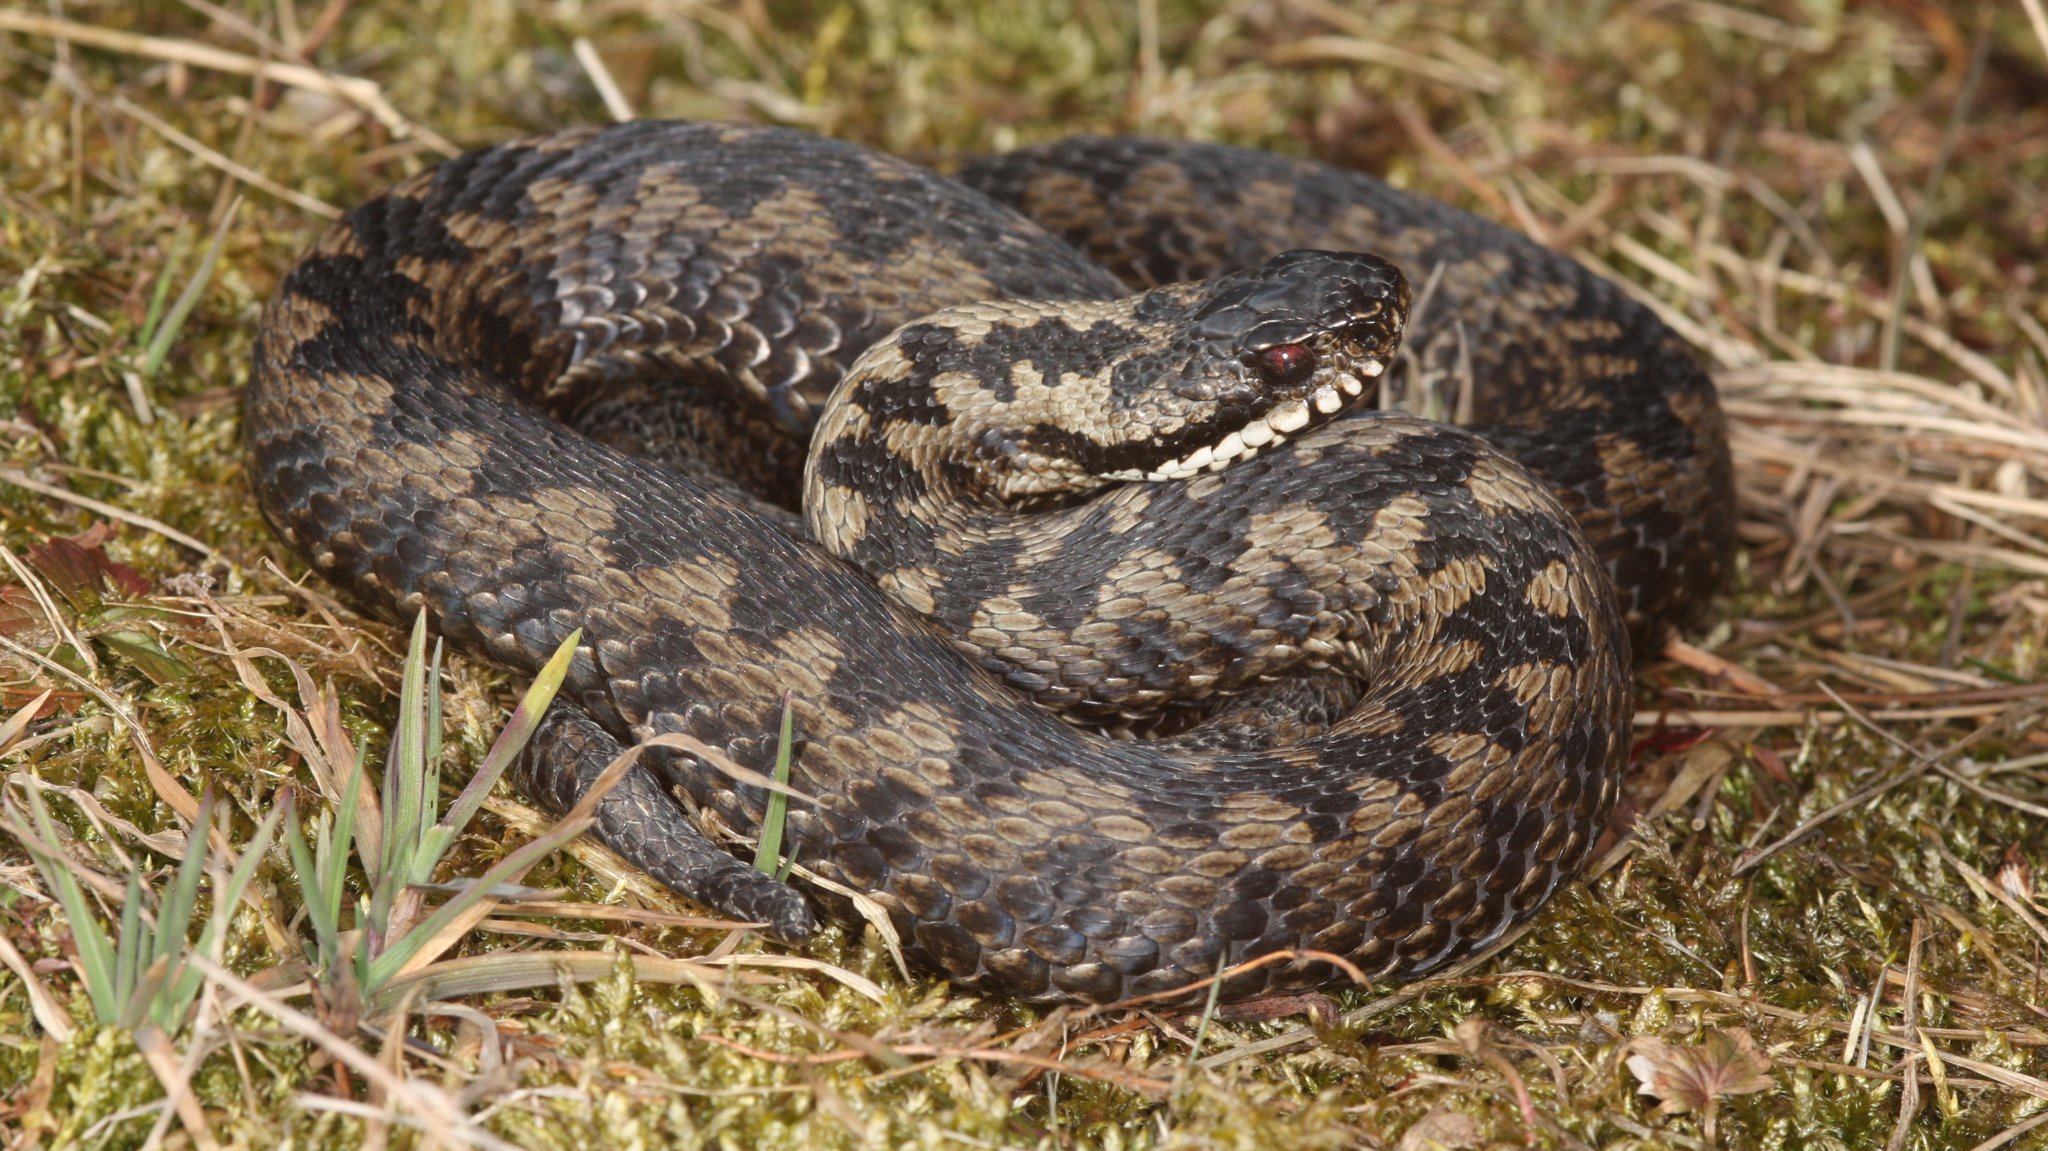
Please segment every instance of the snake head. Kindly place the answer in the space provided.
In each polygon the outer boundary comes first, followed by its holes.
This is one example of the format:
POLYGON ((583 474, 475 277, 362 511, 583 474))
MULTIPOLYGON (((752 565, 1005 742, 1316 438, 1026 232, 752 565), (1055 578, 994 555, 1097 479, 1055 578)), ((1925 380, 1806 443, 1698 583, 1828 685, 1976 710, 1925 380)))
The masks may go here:
POLYGON ((820 418, 812 465, 822 483, 887 466, 921 470, 920 487, 1013 506, 1085 495, 1114 482, 1185 479, 1229 464, 1328 422, 1365 395, 1368 381, 1390 364, 1405 322, 1409 289, 1397 268, 1371 255, 1304 250, 1282 253, 1256 268, 1114 300, 995 300, 951 307, 904 326, 859 358, 820 418))
POLYGON ((1218 469, 1326 423, 1364 397, 1370 380, 1391 364, 1406 318, 1410 292, 1401 271, 1377 256, 1297 249, 1279 254, 1258 267, 1208 280, 1160 288, 1137 299, 1134 319, 1174 334, 1158 355, 1128 359, 1113 373, 1111 393, 1113 438, 1091 470, 1104 479, 1156 481, 1185 478, 1218 469))

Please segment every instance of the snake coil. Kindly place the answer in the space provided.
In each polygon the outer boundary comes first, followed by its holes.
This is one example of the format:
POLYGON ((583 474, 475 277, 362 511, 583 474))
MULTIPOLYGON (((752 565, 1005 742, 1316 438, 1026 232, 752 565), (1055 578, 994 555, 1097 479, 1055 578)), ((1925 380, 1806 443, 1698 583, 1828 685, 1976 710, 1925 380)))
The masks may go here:
MULTIPOLYGON (((1613 801, 1631 719, 1629 643, 1696 620, 1724 574, 1733 531, 1726 440, 1712 387, 1682 342, 1644 309, 1570 260, 1475 218, 1336 169, 1217 146, 1083 139, 972 163, 957 183, 865 149, 780 129, 644 122, 512 142, 455 158, 349 213, 287 275, 262 323, 245 417, 253 483, 266 517, 326 578, 387 619, 421 611, 458 647, 529 673, 576 627, 585 637, 520 780, 538 800, 564 807, 624 744, 686 732, 765 772, 787 692, 800 736, 787 834, 797 861, 882 903, 913 956, 962 984, 1034 999, 1099 1001, 1168 988, 1279 948, 1329 951, 1375 974, 1415 974, 1481 948, 1534 911, 1581 865, 1613 801), (1471 417, 1464 429, 1363 407, 1372 394, 1447 382, 1471 417), (1087 725, 1164 717, 1148 738, 1110 738, 1087 725), (810 460, 809 534, 791 509, 810 460)), ((599 807, 599 836, 666 884, 792 940, 815 928, 813 905, 708 840, 690 812, 747 832, 764 818, 760 790, 680 754, 646 759, 599 807)), ((1233 977, 1233 998, 1323 981, 1329 967, 1305 956, 1233 977)))

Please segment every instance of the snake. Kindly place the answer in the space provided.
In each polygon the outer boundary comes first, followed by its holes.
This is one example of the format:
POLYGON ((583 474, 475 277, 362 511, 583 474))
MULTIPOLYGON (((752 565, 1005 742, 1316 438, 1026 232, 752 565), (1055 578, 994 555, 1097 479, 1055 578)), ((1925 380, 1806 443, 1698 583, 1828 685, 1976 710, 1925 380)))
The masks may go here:
POLYGON ((1489 947, 1580 871, 1609 816, 1630 751, 1635 653, 1704 618, 1734 553, 1726 426, 1711 381, 1684 340, 1618 285, 1513 231, 1350 170, 1221 144, 1083 136, 967 162, 951 177, 857 145, 772 126, 644 121, 554 132, 465 152, 350 210, 285 273, 260 322, 243 417, 249 473, 262 514, 316 572, 377 618, 426 618, 456 648, 527 675, 581 629, 563 686, 514 773, 522 794, 566 811, 624 749, 669 735, 697 743, 648 750, 594 809, 597 838, 666 886, 793 945, 864 911, 920 966, 972 991, 1042 1002, 1111 1002, 1220 979, 1227 1000, 1325 985, 1343 970, 1408 979, 1489 947), (792 886, 736 854, 767 820, 778 754, 787 762, 784 850, 817 883, 792 886))

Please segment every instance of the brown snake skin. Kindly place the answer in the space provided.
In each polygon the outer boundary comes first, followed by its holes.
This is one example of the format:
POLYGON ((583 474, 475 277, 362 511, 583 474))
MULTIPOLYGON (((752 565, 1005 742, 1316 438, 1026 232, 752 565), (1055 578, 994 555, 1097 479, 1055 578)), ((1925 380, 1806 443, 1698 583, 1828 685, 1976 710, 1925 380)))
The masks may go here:
MULTIPOLYGON (((787 691, 799 736, 787 833, 797 862, 880 901, 914 959, 970 987, 1033 999, 1103 1001, 1182 985, 1223 966, 1287 947, 1336 953, 1374 974, 1416 974, 1481 948, 1537 909, 1581 865, 1611 806, 1630 733, 1629 645, 1699 618, 1732 552, 1732 500, 1722 419, 1710 384, 1677 336, 1580 266, 1486 222, 1344 172, 1234 149, 1130 140, 1077 141, 972 164, 962 178, 1037 217, 1103 266, 958 184, 859 148, 776 129, 643 122, 506 144, 456 158, 350 213, 290 272, 263 321, 246 411, 253 483, 267 518, 322 574, 386 619, 424 610, 454 644, 526 673, 581 626, 571 678, 522 769, 521 787, 559 809, 626 743, 686 732, 765 773, 787 691), (1414 312, 1391 381, 1461 380, 1474 431, 1354 409, 1193 478, 1127 482, 1261 421, 1292 424, 1304 396, 1393 355, 1404 306, 1414 312), (789 506, 821 406, 867 348, 811 460, 813 525, 902 602, 808 540, 789 506), (1183 711, 1182 734, 1122 740, 1064 721, 998 682, 997 675, 1088 718, 1183 711), (1331 716, 1265 682, 1290 668, 1346 685, 1331 716), (965 491, 973 524, 917 518, 937 487, 965 491), (1108 267, 1141 288, 1230 271, 1239 277, 1129 300, 1108 267), (1026 497, 1020 538, 1000 535, 993 491, 1026 497), (1164 366, 1169 401, 1136 398, 1135 375, 1164 366), (1033 421, 1019 432, 976 424, 989 403, 1033 421), (1034 478, 1056 472, 1101 493, 1093 500, 1034 478), (990 301, 1081 300, 1060 312, 990 301), (887 474, 910 494, 862 487, 887 474)), ((810 902, 711 843, 685 809, 751 834, 766 808, 762 791, 680 754, 647 759, 599 806, 599 836, 664 883, 794 941, 816 926, 810 902)), ((1230 998, 1323 982, 1330 966, 1299 957, 1231 978, 1230 998)))

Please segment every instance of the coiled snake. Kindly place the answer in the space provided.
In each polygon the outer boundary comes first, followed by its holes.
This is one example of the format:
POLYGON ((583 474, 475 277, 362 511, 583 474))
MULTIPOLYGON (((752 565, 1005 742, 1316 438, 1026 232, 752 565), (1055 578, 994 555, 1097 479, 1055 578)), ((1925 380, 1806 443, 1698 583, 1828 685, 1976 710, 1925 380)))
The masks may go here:
MULTIPOLYGON (((1346 172, 1225 147, 1086 139, 970 164, 961 184, 852 146, 776 129, 646 122, 519 141, 458 157, 351 212, 290 271, 262 323, 246 413, 253 482, 265 515, 320 573, 385 618, 429 617, 457 645, 527 673, 578 626, 583 645, 524 769, 523 788, 559 808, 626 742, 682 731, 766 772, 787 692, 799 734, 787 835, 798 861, 881 902, 913 956, 962 984, 1032 999, 1098 1001, 1163 989, 1284 947, 1336 953, 1375 973, 1415 974, 1480 948, 1535 910, 1581 864, 1613 801, 1631 719, 1629 642, 1696 619, 1723 576, 1733 534, 1726 440, 1712 387, 1678 338, 1607 282, 1503 229, 1346 172), (1472 430, 1449 428, 1353 401, 1393 379, 1458 381, 1472 430), (844 379, 809 464, 808 535, 791 509, 820 407, 844 379), (989 200, 1017 205, 1065 243, 989 200)), ((665 883, 793 941, 814 929, 812 904, 710 842, 686 808, 756 829, 765 795, 679 753, 640 767, 599 808, 599 835, 665 883)), ((1232 978, 1232 997, 1318 982, 1330 969, 1303 957, 1232 978)))

